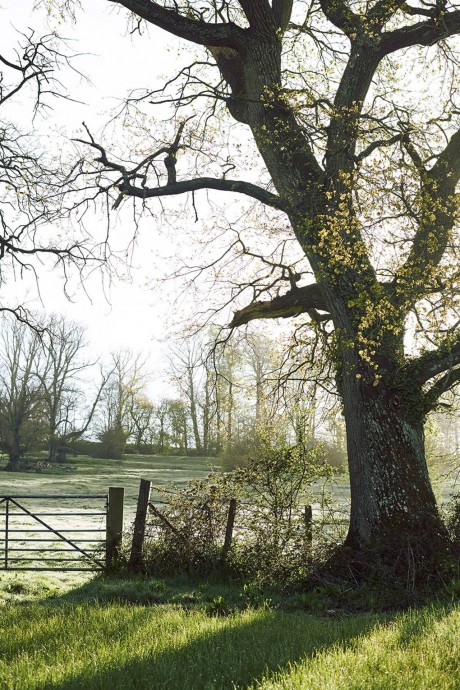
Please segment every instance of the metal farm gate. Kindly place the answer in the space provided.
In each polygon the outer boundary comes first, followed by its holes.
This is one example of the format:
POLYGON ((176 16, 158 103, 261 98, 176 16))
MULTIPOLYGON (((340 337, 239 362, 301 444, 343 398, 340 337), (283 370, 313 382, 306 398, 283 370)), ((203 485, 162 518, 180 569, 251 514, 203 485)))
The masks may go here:
POLYGON ((106 525, 108 510, 108 494, 90 495, 42 495, 0 495, 0 570, 29 570, 90 571, 102 569, 106 566, 106 525))

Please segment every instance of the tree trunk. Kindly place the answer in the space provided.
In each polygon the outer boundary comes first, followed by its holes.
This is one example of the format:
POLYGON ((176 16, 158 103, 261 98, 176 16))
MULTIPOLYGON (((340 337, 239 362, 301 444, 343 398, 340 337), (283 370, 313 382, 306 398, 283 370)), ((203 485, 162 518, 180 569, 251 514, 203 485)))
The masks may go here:
POLYGON ((202 446, 200 437, 198 421, 197 412, 197 408, 195 396, 195 390, 193 378, 193 371, 189 370, 188 374, 189 380, 189 388, 190 410, 190 414, 192 422, 193 431, 195 444, 195 447, 198 452, 201 452, 202 446))
POLYGON ((9 457, 8 462, 5 468, 5 471, 14 472, 18 472, 20 469, 20 453, 14 452, 9 452, 9 457))
POLYGON ((54 436, 50 439, 49 443, 48 456, 48 461, 52 463, 56 462, 58 453, 58 444, 59 446, 58 440, 54 436))
POLYGON ((344 378, 342 388, 347 435, 347 444, 351 494, 351 511, 349 532, 345 544, 352 552, 376 556, 378 561, 407 573, 411 570, 411 576, 418 576, 416 571, 429 570, 438 566, 447 553, 448 539, 445 527, 440 517, 428 473, 425 455, 423 424, 423 413, 416 408, 417 392, 409 381, 406 389, 389 390, 381 383, 376 387, 351 374, 344 378))

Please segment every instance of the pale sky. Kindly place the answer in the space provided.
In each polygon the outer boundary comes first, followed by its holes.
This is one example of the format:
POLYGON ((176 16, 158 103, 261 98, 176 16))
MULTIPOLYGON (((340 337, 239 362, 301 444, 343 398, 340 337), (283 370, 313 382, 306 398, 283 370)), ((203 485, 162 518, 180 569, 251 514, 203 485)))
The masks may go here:
MULTIPOLYGON (((152 87, 174 60, 177 43, 164 32, 152 30, 142 36, 130 36, 127 29, 126 12, 121 12, 103 0, 90 0, 78 14, 77 26, 73 27, 67 23, 59 26, 54 18, 47 18, 45 11, 33 11, 34 0, 0 0, 0 37, 2 54, 12 57, 12 51, 19 38, 13 29, 25 32, 31 26, 41 35, 53 29, 68 39, 73 52, 81 54, 74 65, 92 81, 88 84, 75 74, 64 73, 62 79, 72 97, 81 100, 82 104, 53 100, 53 111, 45 118, 39 118, 31 125, 28 109, 17 108, 12 114, 15 124, 30 130, 33 126, 51 146, 56 139, 53 132, 65 132, 69 138, 78 134, 83 119, 96 134, 107 121, 107 112, 132 89, 152 87)), ((165 296, 173 290, 173 286, 153 290, 146 285, 163 274, 158 256, 168 256, 175 251, 174 242, 157 232, 150 221, 145 223, 132 259, 131 277, 127 274, 109 284, 97 274, 84 283, 88 296, 75 279, 71 284, 72 301, 67 300, 62 289, 62 279, 56 272, 40 271, 40 290, 43 306, 37 298, 37 288, 34 282, 17 280, 4 287, 1 295, 23 300, 31 308, 60 312, 88 327, 87 338, 96 354, 127 347, 149 353, 155 380, 160 376, 163 368, 161 343, 167 336, 174 319, 167 315, 171 307, 165 296)), ((117 226, 117 240, 120 249, 128 243, 132 228, 117 226)), ((167 383, 161 388, 167 392, 167 383)))

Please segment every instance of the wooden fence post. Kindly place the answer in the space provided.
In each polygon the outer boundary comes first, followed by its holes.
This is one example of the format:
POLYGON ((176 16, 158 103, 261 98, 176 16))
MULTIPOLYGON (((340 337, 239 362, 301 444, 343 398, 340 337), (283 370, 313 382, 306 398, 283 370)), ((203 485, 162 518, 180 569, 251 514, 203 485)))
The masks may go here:
POLYGON ((312 505, 306 505, 304 509, 304 521, 306 534, 306 538, 307 542, 311 545, 313 540, 313 520, 312 505))
POLYGON ((107 513, 106 522, 106 566, 110 567, 116 562, 122 545, 123 521, 124 499, 124 487, 110 487, 109 492, 107 513))
POLYGON ((221 558, 222 563, 224 563, 229 552, 231 547, 233 536, 233 530, 236 513, 236 506, 237 504, 236 499, 232 498, 230 501, 228 514, 226 528, 224 544, 222 549, 221 558))
POLYGON ((148 507, 150 499, 151 486, 151 482, 141 478, 140 483, 136 515, 134 525, 132 544, 129 565, 130 569, 136 569, 140 567, 142 563, 142 552, 144 540, 146 519, 148 507))

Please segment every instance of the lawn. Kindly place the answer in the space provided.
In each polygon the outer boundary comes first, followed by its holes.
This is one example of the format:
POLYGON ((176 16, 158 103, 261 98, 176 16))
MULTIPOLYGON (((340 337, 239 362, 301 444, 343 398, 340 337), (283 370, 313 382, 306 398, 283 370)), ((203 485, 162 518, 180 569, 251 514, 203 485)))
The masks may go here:
POLYGON ((144 578, 132 581, 98 579, 59 588, 42 579, 34 583, 8 574, 0 582, 4 604, 0 609, 0 686, 6 690, 78 690, 135 688, 179 690, 244 689, 275 690, 457 690, 460 686, 460 610, 456 605, 436 606, 402 613, 343 615, 326 612, 321 616, 314 616, 299 609, 290 611, 288 601, 254 603, 244 590, 216 585, 196 585, 144 578))

